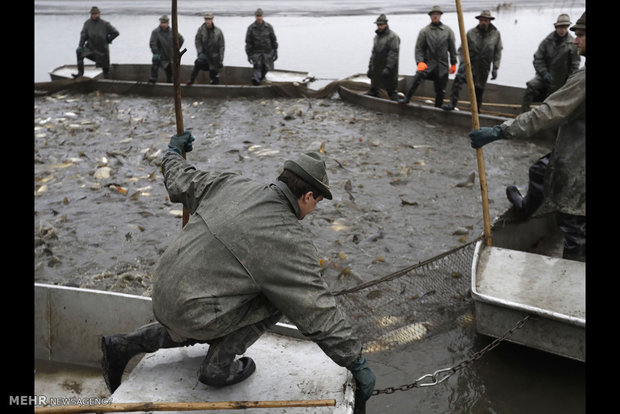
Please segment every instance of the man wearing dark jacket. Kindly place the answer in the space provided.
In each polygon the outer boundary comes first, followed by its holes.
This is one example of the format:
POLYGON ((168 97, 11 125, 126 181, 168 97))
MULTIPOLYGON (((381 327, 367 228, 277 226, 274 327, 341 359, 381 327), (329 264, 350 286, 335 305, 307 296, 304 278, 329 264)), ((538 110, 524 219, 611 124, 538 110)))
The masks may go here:
POLYGON ((371 81, 370 89, 366 94, 372 96, 377 96, 380 89, 385 89, 390 99, 394 100, 398 100, 396 92, 398 80, 399 54, 400 38, 394 31, 390 30, 385 14, 381 14, 375 22, 377 26, 376 33, 373 42, 373 47, 369 63, 367 75, 371 81))
MULTIPOLYGON (((153 83, 157 82, 159 67, 163 69, 166 75, 166 82, 172 83, 173 57, 173 46, 172 31, 169 26, 169 19, 167 15, 162 15, 159 19, 160 25, 152 31, 149 43, 149 46, 153 55, 152 60, 151 74, 149 82, 153 83)), ((179 47, 181 47, 184 41, 183 37, 179 33, 179 47)))
POLYGON ((74 78, 83 76, 84 72, 84 58, 94 61, 97 67, 101 67, 103 71, 103 78, 109 78, 109 69, 110 65, 109 52, 109 45, 120 33, 108 22, 100 18, 100 10, 96 7, 92 7, 90 11, 91 16, 84 24, 80 34, 80 38, 78 48, 76 49, 78 73, 73 75, 74 78))
POLYGON ((187 224, 162 255, 155 271, 152 300, 154 314, 158 322, 141 327, 131 333, 102 337, 104 379, 112 392, 119 386, 124 368, 131 357, 139 353, 203 343, 209 343, 209 349, 199 369, 199 381, 210 386, 223 386, 241 382, 256 370, 255 362, 248 356, 237 358, 284 315, 307 337, 316 343, 337 364, 350 370, 358 383, 357 396, 360 402, 368 399, 374 387, 375 377, 361 353, 361 344, 321 276, 317 250, 301 222, 323 198, 332 199, 325 163, 320 154, 315 152, 303 154, 296 160, 287 160, 277 181, 267 185, 255 182, 236 174, 197 170, 180 155, 192 150, 193 137, 187 133, 172 137, 162 163, 163 180, 172 202, 181 202, 190 214, 187 224))
POLYGON ((457 57, 456 56, 455 37, 452 29, 440 21, 443 12, 439 6, 433 6, 429 14, 431 19, 431 23, 420 30, 416 43, 415 51, 416 71, 411 84, 404 97, 398 104, 407 104, 410 100, 418 86, 426 79, 433 80, 435 92, 435 107, 441 107, 445 94, 445 90, 448 80, 448 73, 453 74, 456 70, 457 57))
POLYGON ((278 47, 277 39, 272 25, 264 21, 262 9, 258 8, 255 13, 255 21, 248 28, 246 32, 245 43, 245 49, 248 60, 253 67, 252 85, 258 85, 265 77, 266 73, 274 68, 274 63, 278 57, 277 51, 278 47))
POLYGON ((225 46, 224 36, 221 30, 213 24, 213 13, 207 12, 204 17, 205 22, 199 28, 195 37, 195 44, 197 55, 191 75, 190 80, 185 84, 189 86, 194 83, 197 76, 200 70, 204 70, 209 72, 210 80, 210 84, 219 84, 219 75, 223 65, 225 46))

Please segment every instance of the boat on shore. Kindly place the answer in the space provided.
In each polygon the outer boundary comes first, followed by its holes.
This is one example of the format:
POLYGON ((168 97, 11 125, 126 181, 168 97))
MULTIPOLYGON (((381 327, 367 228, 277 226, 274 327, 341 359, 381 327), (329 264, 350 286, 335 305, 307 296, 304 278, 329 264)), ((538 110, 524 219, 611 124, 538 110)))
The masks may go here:
MULTIPOLYGON (((349 371, 332 362, 315 343, 304 338, 294 326, 278 323, 247 350, 257 365, 257 370, 251 377, 241 383, 219 388, 209 387, 197 381, 196 371, 209 348, 207 344, 160 350, 154 353, 137 355, 129 363, 120 386, 113 394, 109 393, 101 372, 101 336, 131 331, 137 327, 154 321, 150 298, 119 293, 35 283, 34 307, 35 359, 34 393, 37 407, 51 407, 63 405, 96 405, 140 403, 247 402, 263 401, 291 403, 298 402, 324 404, 327 399, 332 405, 311 406, 307 408, 295 408, 300 412, 352 414, 354 401, 354 381, 349 371)), ((291 405, 270 408, 269 413, 291 412, 291 405)), ((218 412, 239 412, 232 409, 218 412)))
MULTIPOLYGON (((216 85, 210 84, 209 74, 205 71, 200 71, 194 83, 190 86, 184 84, 190 77, 193 65, 180 65, 180 77, 182 96, 187 97, 231 98, 265 98, 295 96, 301 96, 309 84, 315 80, 308 72, 281 70, 270 70, 261 84, 254 86, 251 82, 253 69, 249 67, 224 66, 220 73, 220 82, 216 85)), ((104 79, 102 70, 94 65, 85 65, 83 77, 75 79, 71 76, 77 72, 77 65, 64 65, 53 69, 50 73, 51 81, 35 83, 35 94, 41 95, 55 92, 59 90, 72 90, 78 92, 87 93, 98 91, 102 93, 131 94, 143 96, 174 96, 174 83, 161 82, 163 73, 159 72, 159 81, 155 83, 149 83, 151 64, 112 64, 109 73, 109 78, 104 79)))
POLYGON ((526 322, 509 337, 508 341, 568 358, 584 362, 586 358, 585 262, 562 259, 563 235, 555 222, 555 213, 543 207, 528 220, 517 220, 511 208, 493 222, 491 246, 486 246, 484 240, 478 242, 474 253, 472 267, 471 290, 475 305, 476 328, 478 333, 497 338, 516 326, 519 321, 528 316, 526 322))

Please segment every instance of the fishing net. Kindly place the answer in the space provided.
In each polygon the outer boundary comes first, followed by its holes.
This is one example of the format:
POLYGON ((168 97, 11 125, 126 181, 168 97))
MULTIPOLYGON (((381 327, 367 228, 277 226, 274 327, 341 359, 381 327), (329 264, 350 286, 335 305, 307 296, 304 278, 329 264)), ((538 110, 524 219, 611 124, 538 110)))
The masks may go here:
POLYGON ((453 329, 458 325, 467 326, 473 322, 473 301, 470 294, 471 286, 471 266, 476 243, 481 237, 472 242, 396 272, 356 287, 334 293, 337 299, 364 345, 363 351, 367 353, 388 350, 408 343, 425 339, 433 335, 453 329))

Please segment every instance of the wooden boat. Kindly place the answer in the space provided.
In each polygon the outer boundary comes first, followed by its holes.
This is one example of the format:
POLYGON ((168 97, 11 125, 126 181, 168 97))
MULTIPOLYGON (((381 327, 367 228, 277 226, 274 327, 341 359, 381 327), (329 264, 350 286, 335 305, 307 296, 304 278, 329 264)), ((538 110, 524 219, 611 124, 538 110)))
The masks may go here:
POLYGON ((576 360, 585 362, 586 345, 585 284, 585 263, 562 259, 563 235, 556 225, 554 212, 545 212, 544 208, 526 221, 515 220, 511 209, 495 220, 492 227, 492 247, 486 246, 482 240, 477 243, 473 259, 471 289, 475 305, 476 326, 479 333, 497 338, 511 329, 527 315, 531 316, 520 329, 515 330, 508 340, 515 343, 576 360))
MULTIPOLYGON (((357 105, 379 112, 400 114, 420 117, 429 122, 472 129, 471 109, 466 86, 462 87, 460 93, 461 100, 458 101, 457 110, 447 111, 434 107, 435 97, 432 81, 422 81, 408 105, 402 105, 389 99, 383 91, 383 96, 375 97, 365 95, 370 85, 370 79, 364 74, 356 74, 345 79, 349 82, 339 86, 338 92, 342 100, 357 105), (355 83, 359 84, 354 87, 355 83)), ((525 88, 521 88, 489 83, 487 83, 484 94, 484 101, 482 106, 479 110, 479 122, 481 127, 489 127, 497 125, 519 114, 525 88)), ((411 83, 413 76, 405 75, 400 75, 398 81, 398 91, 405 92, 411 83)), ((550 140, 555 138, 553 133, 541 133, 532 139, 550 140)), ((453 80, 449 79, 446 89, 448 95, 451 89, 453 80)))
MULTIPOLYGON (((293 91, 299 90, 299 96, 314 79, 308 72, 280 70, 269 71, 261 85, 251 85, 252 67, 225 66, 220 73, 220 85, 210 85, 208 73, 201 70, 195 82, 191 87, 184 84, 190 77, 193 65, 181 65, 180 76, 182 96, 187 97, 231 98, 265 98, 287 96, 293 91)), ((56 68, 50 72, 51 82, 45 82, 35 83, 35 91, 40 94, 59 89, 70 89, 86 93, 97 90, 104 93, 131 94, 143 96, 173 96, 174 92, 173 83, 162 82, 163 72, 159 73, 159 81, 154 84, 149 83, 151 64, 111 64, 110 75, 109 79, 104 79, 102 70, 94 65, 85 65, 84 74, 82 78, 74 80, 72 74, 77 73, 77 65, 64 65, 56 68)))
MULTIPOLYGON (((35 394, 38 406, 151 402, 294 401, 314 402, 332 400, 334 405, 304 409, 270 408, 269 413, 306 412, 349 414, 353 412, 354 395, 353 380, 348 370, 333 363, 315 343, 304 339, 294 326, 279 323, 273 329, 262 336, 248 351, 257 364, 257 370, 250 378, 238 384, 220 388, 208 387, 198 382, 196 372, 208 348, 208 344, 161 350, 154 353, 136 356, 129 364, 120 387, 111 396, 102 377, 100 366, 101 355, 100 340, 102 335, 131 331, 139 326, 154 321, 150 298, 125 294, 35 283, 35 394)), ((224 410, 219 412, 238 412, 238 410, 224 410)))

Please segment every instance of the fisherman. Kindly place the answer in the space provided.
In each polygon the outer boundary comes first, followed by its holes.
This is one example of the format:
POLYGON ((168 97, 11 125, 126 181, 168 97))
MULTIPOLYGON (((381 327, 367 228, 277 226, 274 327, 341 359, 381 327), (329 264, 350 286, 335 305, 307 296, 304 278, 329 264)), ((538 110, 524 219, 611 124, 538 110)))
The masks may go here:
POLYGON ((255 12, 255 21, 248 28, 246 32, 245 45, 245 49, 249 63, 253 65, 252 85, 258 85, 265 77, 266 73, 274 68, 274 63, 278 57, 277 51, 278 47, 277 39, 272 25, 264 21, 262 8, 258 8, 255 12))
POLYGON ((365 95, 377 96, 380 89, 385 89, 390 99, 394 100, 398 100, 398 96, 396 92, 398 80, 399 52, 400 40, 399 36, 389 28, 387 19, 385 14, 381 14, 374 23, 378 26, 376 30, 367 75, 371 80, 370 90, 365 95))
MULTIPOLYGON (((166 77, 166 82, 171 83, 173 66, 172 62, 173 56, 173 46, 172 31, 169 26, 169 19, 167 15, 162 15, 159 19, 160 25, 152 31, 149 43, 149 46, 153 55, 152 60, 150 83, 157 83, 158 71, 160 67, 165 71, 166 77)), ((184 40, 182 36, 179 33, 179 47, 183 45, 184 40)))
MULTIPOLYGON (((585 155, 586 137, 585 132, 586 74, 585 67, 572 73, 562 87, 550 95, 537 107, 499 125, 492 127, 485 127, 469 132, 472 148, 479 148, 488 143, 500 139, 525 138, 541 130, 558 128, 557 137, 546 167, 542 184, 542 195, 533 197, 532 191, 541 191, 530 183, 526 197, 516 202, 507 194, 517 209, 526 207, 518 204, 528 204, 535 200, 539 205, 543 197, 548 200, 549 204, 556 212, 556 222, 564 234, 564 246, 563 257, 567 259, 585 261, 586 247, 586 193, 585 184, 586 178, 585 155)), ((586 16, 585 12, 570 30, 575 32, 574 42, 580 55, 586 57, 586 16)), ((528 210, 534 210, 528 206, 528 210)))
POLYGON ((528 111, 532 102, 540 102, 563 85, 569 76, 580 67, 580 56, 574 44, 574 37, 569 33, 570 17, 566 14, 560 14, 554 24, 555 28, 540 44, 534 55, 533 64, 536 72, 535 76, 526 83, 526 90, 523 97, 521 112, 528 111))
POLYGON ((104 78, 109 78, 110 59, 109 58, 109 45, 120 33, 108 22, 100 18, 100 11, 97 6, 93 6, 90 11, 90 18, 85 22, 81 31, 78 48, 76 49, 78 73, 72 75, 75 79, 84 75, 84 58, 94 61, 97 67, 102 68, 104 78))
MULTIPOLYGON (((479 22, 477 26, 471 29, 467 33, 467 41, 474 84, 475 94, 478 110, 482 105, 482 97, 490 71, 491 75, 491 80, 495 80, 500 64, 502 51, 503 47, 499 30, 490 22, 495 19, 489 10, 483 10, 480 15, 476 16, 479 22)), ((452 110, 456 107, 461 87, 466 82, 465 67, 462 49, 462 44, 458 51, 460 58, 460 64, 452 86, 450 103, 443 104, 441 109, 448 110, 452 110)))
POLYGON ((440 6, 433 6, 429 14, 431 23, 420 30, 416 43, 415 54, 415 58, 417 65, 417 70, 414 76, 410 87, 406 93, 405 97, 399 101, 399 104, 407 104, 410 100, 419 85, 426 79, 433 80, 435 92, 435 107, 441 107, 444 98, 446 86, 448 81, 448 72, 453 75, 456 70, 456 65, 457 61, 455 43, 455 36, 451 28, 441 22, 440 20, 443 13, 440 6))
POLYGON ((204 70, 209 72, 210 80, 210 84, 219 84, 219 80, 220 72, 223 67, 224 54, 225 48, 225 41, 222 31, 213 24, 214 14, 208 11, 204 16, 205 23, 200 26, 195 37, 195 44, 197 52, 197 59, 195 60, 190 79, 186 84, 188 86, 193 84, 200 70, 204 70))
POLYGON ((165 186, 172 202, 181 202, 190 214, 189 221, 161 257, 155 271, 152 298, 153 312, 157 321, 128 333, 102 337, 102 363, 105 381, 112 393, 119 385, 123 371, 130 358, 141 353, 208 342, 208 351, 199 369, 199 381, 209 386, 223 386, 237 383, 249 377, 257 369, 254 362, 248 355, 235 360, 237 355, 241 355, 284 315, 307 337, 316 343, 336 364, 348 368, 356 380, 358 401, 367 401, 374 387, 375 377, 361 352, 361 344, 328 288, 320 273, 317 251, 307 230, 300 221, 314 210, 322 198, 332 199, 325 163, 320 154, 315 152, 302 154, 295 160, 286 160, 277 181, 264 185, 232 173, 222 173, 198 170, 180 155, 191 151, 193 138, 189 132, 172 137, 161 165, 165 186))

